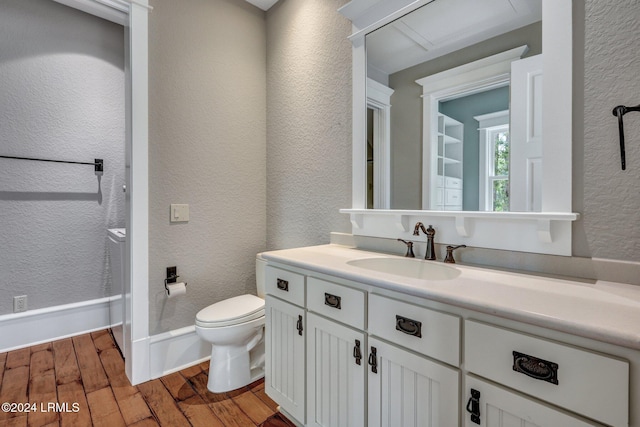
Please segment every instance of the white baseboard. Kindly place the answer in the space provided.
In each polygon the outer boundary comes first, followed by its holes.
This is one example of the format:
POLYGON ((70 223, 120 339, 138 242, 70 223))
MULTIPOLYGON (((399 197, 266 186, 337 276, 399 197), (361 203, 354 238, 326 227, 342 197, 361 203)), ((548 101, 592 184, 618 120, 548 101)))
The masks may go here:
POLYGON ((4 352, 61 339, 110 327, 109 305, 110 297, 92 300, 17 313, 0 316, 0 352, 4 352))
POLYGON ((195 325, 182 328, 156 335, 150 337, 150 344, 149 348, 150 352, 150 377, 153 379, 176 372, 183 369, 211 358, 211 344, 205 342, 198 337, 195 331, 195 325))

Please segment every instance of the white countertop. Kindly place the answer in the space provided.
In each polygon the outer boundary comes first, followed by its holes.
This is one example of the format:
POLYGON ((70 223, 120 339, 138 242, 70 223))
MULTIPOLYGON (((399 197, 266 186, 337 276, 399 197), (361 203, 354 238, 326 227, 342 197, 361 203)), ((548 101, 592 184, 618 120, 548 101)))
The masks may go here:
POLYGON ((457 278, 448 280, 431 280, 417 279, 374 271, 349 265, 348 261, 365 258, 380 257, 401 257, 356 249, 338 245, 324 245, 267 252, 260 254, 263 259, 360 282, 378 287, 532 324, 634 349, 640 349, 640 286, 601 281, 585 282, 531 275, 455 264, 461 273, 457 278))

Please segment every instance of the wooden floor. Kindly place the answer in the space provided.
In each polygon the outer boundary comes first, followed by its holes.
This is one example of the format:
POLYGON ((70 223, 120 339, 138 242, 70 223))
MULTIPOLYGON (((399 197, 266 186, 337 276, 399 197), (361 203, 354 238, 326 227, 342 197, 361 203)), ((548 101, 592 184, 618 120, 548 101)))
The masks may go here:
POLYGON ((124 362, 109 332, 106 330, 0 354, 0 404, 7 402, 29 407, 14 407, 15 412, 0 411, 0 426, 105 426, 109 427, 128 426, 146 427, 151 426, 178 427, 182 426, 289 427, 294 425, 276 412, 276 404, 265 394, 262 380, 234 392, 215 394, 207 390, 208 362, 184 370, 137 386, 131 386, 124 372, 124 362))

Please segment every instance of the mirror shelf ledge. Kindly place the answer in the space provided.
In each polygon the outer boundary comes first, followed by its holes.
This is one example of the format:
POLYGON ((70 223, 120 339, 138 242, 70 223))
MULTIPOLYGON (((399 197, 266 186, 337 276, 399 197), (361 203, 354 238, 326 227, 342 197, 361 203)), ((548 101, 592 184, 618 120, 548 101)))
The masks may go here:
POLYGON ((405 210, 340 209, 340 213, 349 214, 354 234, 385 238, 410 238, 414 223, 418 221, 434 224, 441 238, 448 243, 465 243, 470 246, 570 256, 571 252, 571 223, 579 219, 581 214, 570 212, 502 212, 470 211, 439 211, 405 210), (491 242, 497 236, 503 236, 499 245, 493 245, 491 242))

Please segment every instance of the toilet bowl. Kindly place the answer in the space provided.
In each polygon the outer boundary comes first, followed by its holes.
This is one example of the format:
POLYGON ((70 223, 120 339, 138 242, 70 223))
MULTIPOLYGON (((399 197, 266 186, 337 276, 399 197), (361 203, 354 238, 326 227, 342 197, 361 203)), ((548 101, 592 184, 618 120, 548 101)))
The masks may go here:
POLYGON ((264 299, 256 296, 247 294, 231 298, 211 305, 199 311, 196 316, 195 327, 198 336, 205 341, 211 343, 212 349, 208 380, 208 389, 212 392, 218 393, 233 390, 244 386, 264 376, 264 330, 265 320, 264 299))

